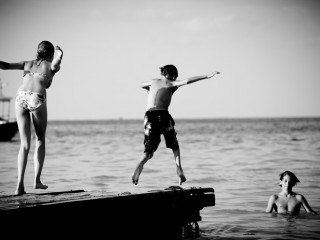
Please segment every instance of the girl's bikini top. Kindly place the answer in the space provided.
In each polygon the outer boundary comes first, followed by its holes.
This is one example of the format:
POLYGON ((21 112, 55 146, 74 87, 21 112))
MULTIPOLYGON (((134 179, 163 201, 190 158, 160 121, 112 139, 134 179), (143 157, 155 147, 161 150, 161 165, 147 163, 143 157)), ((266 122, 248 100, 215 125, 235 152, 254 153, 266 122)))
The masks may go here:
MULTIPOLYGON (((30 76, 37 74, 46 78, 49 80, 49 83, 47 87, 45 88, 49 88, 52 82, 52 77, 50 80, 49 76, 46 76, 48 75, 42 73, 32 72, 29 71, 28 73, 25 73, 23 77, 27 75, 31 75, 30 76)), ((39 61, 38 59, 36 65, 39 66, 40 66, 41 62, 45 60, 46 59, 40 59, 39 61)))
POLYGON ((52 82, 52 78, 51 80, 46 74, 34 72, 27 72, 29 73, 25 73, 23 77, 27 75, 31 75, 29 76, 36 75, 37 74, 46 78, 49 80, 49 84, 48 84, 47 88, 49 88, 52 82))

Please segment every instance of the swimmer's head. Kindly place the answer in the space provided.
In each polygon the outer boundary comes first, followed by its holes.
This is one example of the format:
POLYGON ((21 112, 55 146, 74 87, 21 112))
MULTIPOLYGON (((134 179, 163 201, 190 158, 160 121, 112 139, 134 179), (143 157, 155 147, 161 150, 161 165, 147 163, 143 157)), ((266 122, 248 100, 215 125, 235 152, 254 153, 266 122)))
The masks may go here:
POLYGON ((177 68, 173 65, 166 65, 162 67, 160 67, 161 75, 165 76, 166 78, 170 80, 175 81, 178 76, 178 72, 177 68))
POLYGON ((51 57, 53 57, 54 53, 54 47, 52 43, 48 41, 43 41, 39 43, 37 50, 37 54, 36 59, 38 60, 42 60, 47 59, 51 57))
MULTIPOLYGON (((285 171, 278 176, 280 176, 280 180, 281 182, 286 175, 289 176, 293 187, 294 186, 295 186, 297 182, 300 182, 298 178, 295 175, 295 174, 290 171, 285 171)), ((280 185, 282 188, 282 185, 280 181, 280 185)))

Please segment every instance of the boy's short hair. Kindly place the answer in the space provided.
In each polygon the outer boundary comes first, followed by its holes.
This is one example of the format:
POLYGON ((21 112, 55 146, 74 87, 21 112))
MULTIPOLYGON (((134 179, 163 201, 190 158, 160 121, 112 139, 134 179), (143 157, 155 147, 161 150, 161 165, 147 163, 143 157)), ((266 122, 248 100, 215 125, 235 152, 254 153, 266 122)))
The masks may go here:
MULTIPOLYGON (((295 174, 290 171, 285 171, 279 175, 280 177, 280 181, 282 181, 283 177, 287 175, 289 176, 293 183, 293 186, 295 186, 297 182, 301 182, 299 180, 295 175, 295 174)), ((281 184, 280 185, 281 187, 281 184)))
POLYGON ((173 65, 166 65, 162 67, 160 67, 161 74, 164 76, 168 76, 166 77, 171 80, 175 80, 178 76, 178 72, 177 68, 173 65))

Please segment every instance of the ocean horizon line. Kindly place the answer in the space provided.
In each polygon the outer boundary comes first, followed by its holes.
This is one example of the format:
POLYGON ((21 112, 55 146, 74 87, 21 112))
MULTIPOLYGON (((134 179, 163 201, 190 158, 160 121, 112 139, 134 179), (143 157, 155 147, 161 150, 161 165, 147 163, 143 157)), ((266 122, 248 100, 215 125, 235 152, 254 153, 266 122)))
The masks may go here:
MULTIPOLYGON (((320 116, 272 116, 270 117, 178 117, 174 118, 176 122, 177 121, 200 120, 198 121, 213 120, 227 120, 225 121, 232 120, 272 120, 272 119, 276 120, 303 119, 320 119, 320 116)), ((111 122, 118 121, 141 121, 144 119, 142 118, 126 118, 120 117, 118 118, 107 118, 87 119, 83 118, 75 119, 48 119, 48 122, 94 122, 113 121, 111 122)))

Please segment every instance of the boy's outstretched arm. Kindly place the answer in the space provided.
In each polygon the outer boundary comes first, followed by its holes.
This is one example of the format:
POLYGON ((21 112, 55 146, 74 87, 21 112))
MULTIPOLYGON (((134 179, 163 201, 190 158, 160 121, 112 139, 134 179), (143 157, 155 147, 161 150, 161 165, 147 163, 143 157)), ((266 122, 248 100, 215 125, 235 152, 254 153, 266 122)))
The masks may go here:
POLYGON ((150 86, 151 86, 151 82, 149 81, 145 82, 144 81, 141 85, 142 88, 148 90, 149 90, 150 86))
POLYGON ((25 62, 23 61, 24 62, 13 63, 9 63, 1 61, 0 62, 0 69, 5 70, 24 70, 25 62))
POLYGON ((183 80, 179 80, 172 83, 173 86, 178 87, 188 84, 190 84, 196 82, 200 80, 208 79, 212 77, 216 74, 220 74, 220 72, 216 71, 217 72, 213 72, 209 74, 200 76, 193 77, 183 80))
POLYGON ((51 66, 51 70, 55 73, 59 71, 60 70, 61 60, 62 62, 63 53, 62 49, 58 46, 56 46, 56 52, 57 52, 56 56, 53 60, 51 66))

